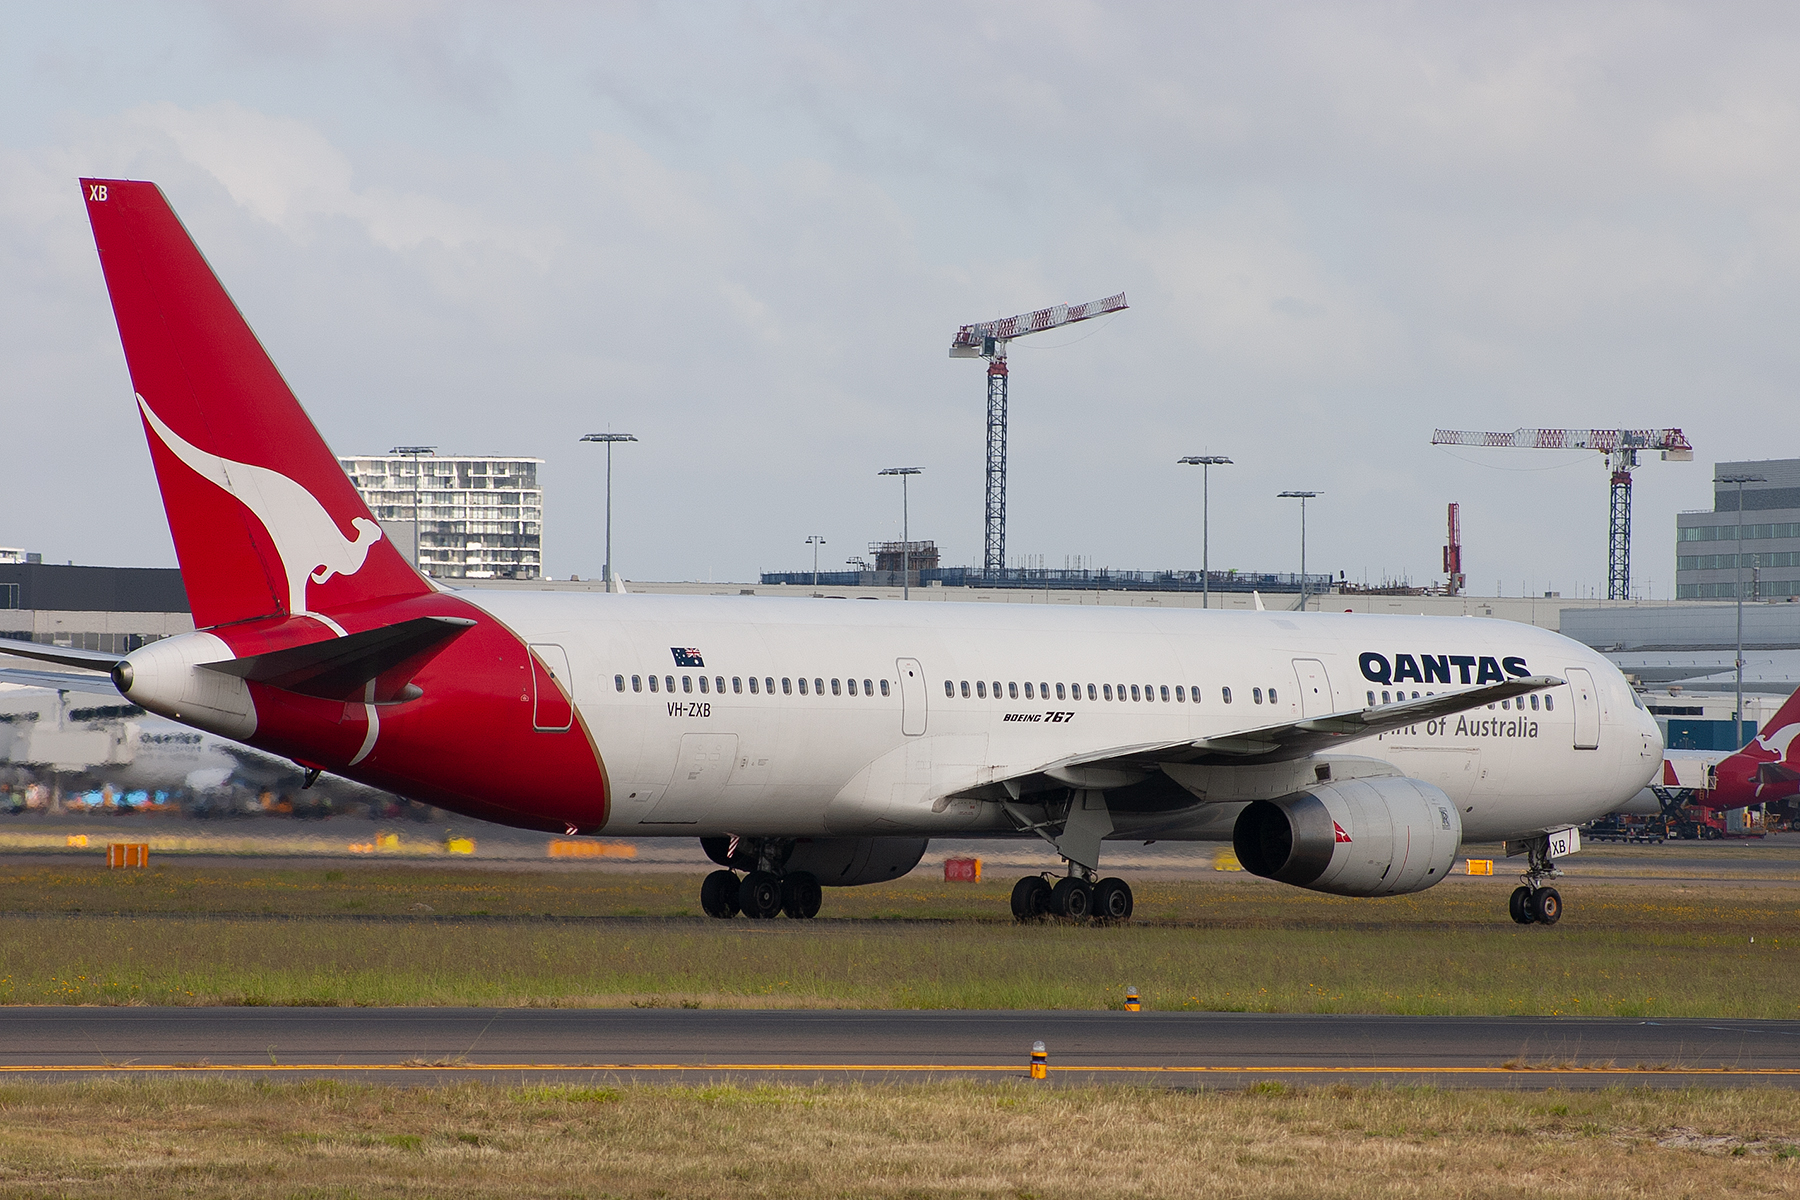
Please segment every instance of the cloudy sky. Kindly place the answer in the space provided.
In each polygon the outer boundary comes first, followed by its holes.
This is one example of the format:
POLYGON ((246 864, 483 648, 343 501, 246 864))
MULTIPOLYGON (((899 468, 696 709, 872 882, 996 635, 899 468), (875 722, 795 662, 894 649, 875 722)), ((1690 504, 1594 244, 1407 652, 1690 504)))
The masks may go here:
POLYGON ((1213 481, 1213 567, 1295 570, 1299 514, 1276 491, 1311 487, 1308 566, 1365 578, 1436 579, 1447 501, 1460 501, 1473 591, 1604 589, 1606 473, 1595 455, 1432 449, 1433 428, 1681 426, 1699 451, 1693 464, 1647 463, 1637 476, 1635 587, 1661 598, 1671 589, 1673 513, 1709 505, 1712 461, 1800 455, 1795 392, 1800 261, 1800 13, 1782 4, 1097 4, 500 4, 0 4, 0 377, 5 475, 0 542, 79 562, 173 565, 76 179, 79 174, 143 177, 161 184, 336 451, 354 454, 406 443, 546 458, 546 565, 558 575, 599 573, 600 453, 578 435, 610 427, 642 438, 615 460, 616 560, 627 578, 739 580, 811 564, 805 537, 823 534, 829 564, 899 533, 899 495, 880 467, 918 464, 911 527, 959 564, 980 559, 984 409, 982 365, 945 356, 958 324, 1127 291, 1130 311, 1014 345, 1009 553, 1135 569, 1199 564, 1199 480, 1180 454, 1229 453, 1213 481))

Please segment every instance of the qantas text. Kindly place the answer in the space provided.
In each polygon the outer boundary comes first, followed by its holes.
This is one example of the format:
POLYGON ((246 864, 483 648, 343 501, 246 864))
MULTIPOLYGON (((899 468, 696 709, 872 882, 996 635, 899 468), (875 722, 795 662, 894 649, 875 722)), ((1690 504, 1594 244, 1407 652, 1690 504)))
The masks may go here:
POLYGON ((1363 652, 1358 663, 1366 680, 1383 684, 1397 684, 1410 681, 1424 684, 1437 683, 1484 684, 1505 682, 1507 676, 1526 677, 1531 674, 1523 658, 1515 656, 1500 658, 1489 656, 1441 655, 1396 653, 1392 660, 1379 653, 1363 652))

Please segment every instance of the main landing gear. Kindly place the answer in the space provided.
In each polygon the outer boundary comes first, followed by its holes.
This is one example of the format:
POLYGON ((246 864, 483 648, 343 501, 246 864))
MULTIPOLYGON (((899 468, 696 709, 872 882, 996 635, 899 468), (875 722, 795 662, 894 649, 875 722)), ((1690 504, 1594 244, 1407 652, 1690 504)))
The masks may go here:
POLYGON ((1071 874, 1052 883, 1048 874, 1025 877, 1016 883, 1011 896, 1012 912, 1017 920, 1023 922, 1054 916, 1075 920, 1092 918, 1107 922, 1121 922, 1130 918, 1133 910, 1133 897, 1129 885, 1122 879, 1111 877, 1092 882, 1071 864, 1071 874))
POLYGON ((1547 885, 1543 881, 1563 875, 1548 854, 1548 837, 1539 836, 1528 843, 1528 867, 1521 875, 1521 885, 1514 890, 1509 901, 1509 914, 1516 923, 1523 925, 1534 924, 1554 925, 1561 918, 1563 906, 1560 895, 1555 888, 1547 885))
POLYGON ((741 913, 753 919, 771 919, 782 914, 794 919, 811 919, 820 911, 823 889, 814 874, 783 869, 793 843, 721 837, 700 839, 709 856, 727 868, 712 872, 703 881, 700 898, 702 910, 714 918, 728 919, 741 913))

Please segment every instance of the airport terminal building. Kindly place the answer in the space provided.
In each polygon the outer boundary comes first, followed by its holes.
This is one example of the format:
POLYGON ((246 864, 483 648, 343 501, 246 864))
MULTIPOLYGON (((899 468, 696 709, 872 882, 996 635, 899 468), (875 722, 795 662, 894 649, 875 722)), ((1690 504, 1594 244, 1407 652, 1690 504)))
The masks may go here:
POLYGON ((1741 585, 1745 599, 1791 599, 1800 595, 1800 458, 1715 463, 1713 510, 1677 514, 1676 599, 1733 599, 1741 585), (1743 512, 1738 511, 1739 485, 1720 481, 1735 476, 1753 476, 1761 479, 1742 484, 1743 512))

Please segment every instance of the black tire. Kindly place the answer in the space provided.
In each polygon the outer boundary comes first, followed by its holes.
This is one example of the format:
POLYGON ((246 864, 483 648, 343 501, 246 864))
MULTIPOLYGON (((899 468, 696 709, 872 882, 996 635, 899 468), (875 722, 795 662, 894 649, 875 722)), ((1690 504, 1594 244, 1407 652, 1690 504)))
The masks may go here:
POLYGON ((1074 920, 1086 919, 1091 913, 1093 906, 1093 892, 1085 880, 1070 876, 1059 880, 1052 890, 1051 911, 1057 915, 1074 920))
POLYGON ((740 884, 737 876, 730 871, 718 870, 709 874, 703 882, 700 895, 701 908, 709 916, 721 919, 730 919, 739 913, 738 895, 740 884))
POLYGON ((1541 887, 1532 892, 1530 906, 1534 921, 1546 925, 1553 925, 1559 920, 1562 913, 1562 905, 1559 893, 1552 887, 1541 887))
POLYGON ((1041 919, 1049 913, 1051 900, 1051 887, 1041 876, 1030 876, 1021 879, 1016 883, 1011 896, 1012 911, 1015 919, 1022 922, 1041 919))
POLYGON ((1103 879, 1093 888, 1092 912, 1094 917, 1103 921, 1117 922, 1128 920, 1132 914, 1134 903, 1132 892, 1129 886, 1124 880, 1115 877, 1103 879))
POLYGON ((783 877, 781 884, 781 911, 790 919, 810 919, 817 915, 822 902, 822 887, 814 876, 806 872, 796 872, 783 877))
POLYGON ((1512 892, 1509 902, 1509 914, 1516 923, 1527 926, 1536 920, 1531 907, 1533 891, 1529 886, 1521 885, 1512 892))
POLYGON ((781 912, 782 890, 780 877, 765 871, 753 871, 744 877, 739 887, 738 902, 740 910, 748 917, 755 919, 771 919, 781 912))

